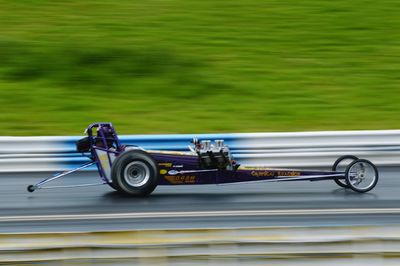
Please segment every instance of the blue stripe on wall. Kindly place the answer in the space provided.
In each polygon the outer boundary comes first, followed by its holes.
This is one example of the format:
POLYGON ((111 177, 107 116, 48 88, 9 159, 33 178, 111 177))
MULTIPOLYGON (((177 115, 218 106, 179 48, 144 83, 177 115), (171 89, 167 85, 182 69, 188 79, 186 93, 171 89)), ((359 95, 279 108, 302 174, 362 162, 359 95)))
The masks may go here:
MULTIPOLYGON (((188 146, 193 138, 197 138, 200 140, 211 139, 209 140, 224 139, 226 144, 230 146, 230 147, 234 154, 235 148, 235 144, 240 137, 241 134, 192 134, 174 135, 128 135, 120 136, 121 143, 125 145, 136 145, 148 150, 162 150, 185 151, 189 151, 188 146)), ((83 137, 66 137, 64 141, 56 145, 62 146, 63 154, 65 157, 65 163, 59 164, 58 166, 63 169, 72 169, 88 161, 89 159, 76 152, 76 141, 83 137)), ((89 169, 90 170, 96 169, 95 168, 89 169)))

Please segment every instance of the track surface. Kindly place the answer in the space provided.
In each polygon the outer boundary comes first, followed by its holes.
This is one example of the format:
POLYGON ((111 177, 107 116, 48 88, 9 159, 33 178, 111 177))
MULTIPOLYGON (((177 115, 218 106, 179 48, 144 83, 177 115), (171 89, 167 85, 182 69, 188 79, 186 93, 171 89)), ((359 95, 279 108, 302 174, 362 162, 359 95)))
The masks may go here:
MULTIPOLYGON (((38 181, 44 175, 14 174, 0 174, 0 232, 50 232, 122 230, 128 229, 211 228, 270 226, 332 226, 388 224, 398 224, 400 220, 400 168, 380 168, 380 179, 376 188, 367 194, 360 194, 340 188, 332 181, 310 182, 261 183, 217 186, 182 186, 158 187, 152 195, 146 198, 131 198, 120 195, 107 186, 67 189, 39 190, 31 194, 26 191, 26 186, 38 181), (87 217, 88 213, 102 216, 87 217), (342 213, 342 209, 354 209, 342 213), (64 219, 58 215, 68 215, 64 219), (364 210, 361 214, 356 210, 364 210), (40 219, 34 218, 41 215, 40 219)), ((92 173, 85 173, 75 176, 67 177, 62 184, 98 182, 97 176, 92 173)))

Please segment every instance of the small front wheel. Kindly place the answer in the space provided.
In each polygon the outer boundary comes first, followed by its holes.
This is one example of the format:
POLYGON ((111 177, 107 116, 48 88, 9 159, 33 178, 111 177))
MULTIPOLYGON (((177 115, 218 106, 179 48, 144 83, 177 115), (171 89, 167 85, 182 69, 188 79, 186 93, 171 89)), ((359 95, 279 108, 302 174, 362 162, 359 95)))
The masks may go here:
MULTIPOLYGON (((359 158, 353 155, 345 155, 340 157, 335 161, 335 162, 332 167, 332 171, 339 172, 345 172, 346 169, 348 165, 358 159, 359 158)), ((340 186, 344 188, 350 188, 344 179, 334 179, 335 183, 340 186)))
POLYGON ((379 174, 377 169, 375 165, 371 162, 367 160, 363 159, 358 159, 360 160, 356 160, 349 165, 346 170, 345 175, 347 185, 354 191, 361 193, 364 193, 369 191, 375 187, 377 183, 379 178, 379 174))
POLYGON ((111 176, 112 178, 112 187, 118 191, 133 196, 145 196, 151 193, 157 186, 159 179, 159 172, 157 164, 151 155, 141 150, 128 150, 116 158, 112 166, 111 176))
POLYGON ((27 187, 27 191, 32 193, 33 192, 35 191, 37 187, 34 185, 30 185, 27 187))

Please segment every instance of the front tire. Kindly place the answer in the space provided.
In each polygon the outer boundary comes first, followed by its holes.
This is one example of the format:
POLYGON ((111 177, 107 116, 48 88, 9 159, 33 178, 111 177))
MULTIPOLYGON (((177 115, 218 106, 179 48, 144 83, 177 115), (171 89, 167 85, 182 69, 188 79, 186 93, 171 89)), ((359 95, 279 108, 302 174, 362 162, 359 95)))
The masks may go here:
MULTIPOLYGON (((340 157, 335 161, 335 162, 332 167, 332 171, 336 172, 340 171, 345 172, 347 165, 355 161, 356 160, 359 158, 353 155, 345 155, 340 157), (350 161, 344 168, 340 164, 346 161, 350 161)), ((334 179, 335 183, 340 186, 344 188, 350 188, 346 181, 342 179, 334 179)))
POLYGON ((377 183, 379 178, 379 174, 376 166, 371 162, 362 158, 351 163, 347 168, 345 174, 346 178, 346 182, 351 189, 356 192, 363 193, 367 192, 371 190, 375 187, 377 183))
POLYGON ((159 170, 156 162, 151 155, 144 151, 140 150, 128 150, 116 158, 112 166, 111 173, 112 183, 112 187, 118 191, 131 196, 145 196, 153 192, 157 185, 159 180, 159 170))

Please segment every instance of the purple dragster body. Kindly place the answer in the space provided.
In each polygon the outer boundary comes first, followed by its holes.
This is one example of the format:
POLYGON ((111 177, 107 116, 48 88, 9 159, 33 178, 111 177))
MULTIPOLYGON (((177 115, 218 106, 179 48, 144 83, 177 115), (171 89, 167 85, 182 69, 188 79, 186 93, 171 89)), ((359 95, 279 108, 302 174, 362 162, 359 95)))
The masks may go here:
POLYGON ((45 184, 61 177, 96 164, 102 182, 88 185, 107 184, 114 189, 122 193, 137 196, 144 196, 149 194, 159 185, 186 185, 219 184, 262 181, 267 182, 290 181, 299 181, 303 180, 314 181, 331 179, 335 181, 341 187, 348 188, 361 193, 369 191, 378 183, 378 171, 374 164, 367 160, 361 159, 351 155, 342 156, 334 163, 331 171, 286 169, 274 169, 262 166, 258 167, 242 166, 233 159, 228 146, 225 145, 223 140, 214 140, 216 141, 194 139, 187 152, 167 151, 145 150, 139 147, 122 145, 111 123, 93 123, 86 130, 87 137, 83 138, 77 142, 77 150, 85 154, 90 158, 89 162, 73 170, 64 172, 33 185, 28 186, 28 191, 32 192, 41 188, 49 188, 45 184), (339 170, 340 166, 344 161, 349 161, 344 169, 339 170))

